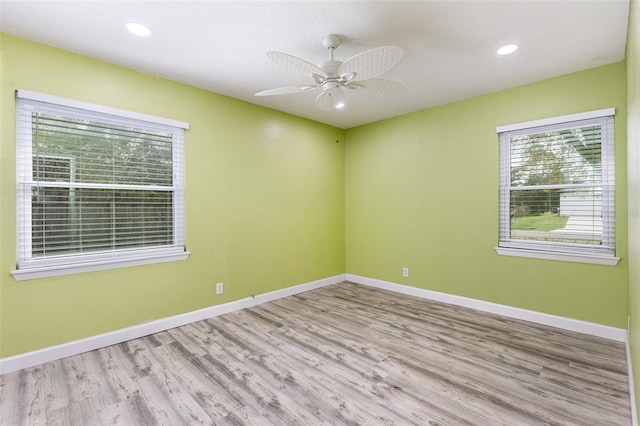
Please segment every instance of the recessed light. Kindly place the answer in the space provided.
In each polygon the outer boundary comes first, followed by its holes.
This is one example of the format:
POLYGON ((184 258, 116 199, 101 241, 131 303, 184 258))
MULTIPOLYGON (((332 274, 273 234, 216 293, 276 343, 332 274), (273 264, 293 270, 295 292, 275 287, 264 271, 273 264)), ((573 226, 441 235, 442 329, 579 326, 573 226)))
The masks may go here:
POLYGON ((508 55, 513 53, 518 49, 518 45, 514 44, 509 44, 504 46, 497 50, 497 54, 500 55, 508 55))
POLYGON ((136 35, 145 37, 150 35, 152 31, 151 30, 150 28, 142 24, 133 22, 129 22, 126 27, 132 33, 136 35))

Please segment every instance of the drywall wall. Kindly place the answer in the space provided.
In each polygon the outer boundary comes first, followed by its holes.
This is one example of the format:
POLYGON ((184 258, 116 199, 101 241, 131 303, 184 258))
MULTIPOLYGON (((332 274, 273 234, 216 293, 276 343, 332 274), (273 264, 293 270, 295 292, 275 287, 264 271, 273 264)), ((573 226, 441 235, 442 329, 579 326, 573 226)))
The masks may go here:
POLYGON ((246 297, 344 273, 344 131, 191 87, 7 35, 2 35, 0 62, 0 215, 2 222, 0 238, 0 357, 6 357, 246 297), (190 122, 191 128, 185 134, 186 180, 187 250, 192 253, 187 261, 126 268, 45 279, 16 282, 9 273, 15 266, 15 104, 14 91, 23 89, 190 122), (224 281, 224 293, 216 297, 214 285, 224 281))
MULTIPOLYGON (((629 340, 631 359, 631 363, 633 367, 633 380, 636 385, 640 384, 640 80, 638 76, 640 72, 640 3, 636 0, 632 0, 630 4, 629 27, 626 51, 626 78, 628 113, 628 165, 629 169, 628 190, 629 254, 629 313, 630 317, 629 340)), ((640 407, 640 392, 636 390, 635 394, 637 407, 640 407)))
POLYGON ((621 328, 626 327, 627 308, 626 136, 625 63, 617 63, 410 114, 347 130, 346 165, 346 242, 347 272, 353 274, 621 328), (616 267, 502 256, 493 250, 498 242, 498 204, 499 150, 497 126, 605 108, 616 107, 615 136, 616 174, 616 225, 617 253, 622 259, 616 267), (409 268, 409 277, 402 276, 402 267, 409 268))

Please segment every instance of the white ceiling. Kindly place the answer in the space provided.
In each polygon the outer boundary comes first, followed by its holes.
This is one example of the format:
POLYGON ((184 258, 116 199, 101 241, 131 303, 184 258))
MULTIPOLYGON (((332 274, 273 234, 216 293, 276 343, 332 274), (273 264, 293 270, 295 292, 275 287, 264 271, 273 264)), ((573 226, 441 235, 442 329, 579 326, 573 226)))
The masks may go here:
POLYGON ((628 22, 628 0, 451 1, 217 1, 14 1, 0 0, 0 30, 4 32, 279 110, 343 128, 347 128, 531 82, 623 60, 628 22), (406 51, 399 65, 379 77, 402 82, 408 93, 381 98, 366 98, 350 93, 344 110, 322 111, 315 106, 316 91, 283 96, 255 97, 254 92, 283 86, 309 84, 313 82, 278 66, 265 55, 269 49, 285 52, 317 64, 328 59, 328 52, 321 46, 321 37, 332 32, 345 39, 335 53, 336 59, 342 61, 364 50, 386 45, 398 45, 406 51), (152 28, 153 34, 147 38, 139 38, 127 32, 125 24, 131 21, 143 23, 152 28), (515 54, 501 58, 495 50, 506 43, 517 43, 521 47, 515 54))

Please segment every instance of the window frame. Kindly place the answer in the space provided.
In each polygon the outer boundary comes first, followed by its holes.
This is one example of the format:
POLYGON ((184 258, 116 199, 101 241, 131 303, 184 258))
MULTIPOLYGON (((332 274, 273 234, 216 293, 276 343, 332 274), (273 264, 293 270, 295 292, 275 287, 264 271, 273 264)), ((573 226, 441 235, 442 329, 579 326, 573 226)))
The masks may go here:
POLYGON ((615 256, 615 185, 614 124, 615 108, 597 110, 496 127, 496 131, 500 139, 499 234, 498 246, 494 248, 498 254, 502 255, 564 261, 615 266, 621 260, 615 256), (600 124, 603 130, 601 142, 602 158, 602 181, 596 184, 589 184, 590 187, 602 187, 602 240, 604 245, 594 245, 575 243, 558 243, 546 241, 530 241, 511 238, 511 166, 510 137, 515 135, 536 134, 554 130, 567 129, 584 126, 589 123, 600 124))
MULTIPOLYGON (((184 154, 184 130, 189 129, 189 123, 55 96, 23 90, 16 90, 16 237, 16 269, 10 272, 17 281, 141 265, 183 260, 187 259, 190 253, 185 250, 185 213, 184 193, 185 179, 184 154), (56 255, 43 257, 32 257, 31 245, 33 240, 32 228, 32 211, 31 188, 33 183, 32 154, 32 146, 30 129, 20 129, 20 114, 28 114, 31 108, 43 103, 71 111, 69 117, 81 117, 85 119, 96 120, 116 125, 133 124, 147 129, 169 131, 174 135, 172 140, 173 178, 171 193, 173 193, 173 243, 169 245, 56 255)), ((76 182, 69 182, 66 187, 72 188, 76 182)), ((65 155, 52 155, 61 158, 65 155)))

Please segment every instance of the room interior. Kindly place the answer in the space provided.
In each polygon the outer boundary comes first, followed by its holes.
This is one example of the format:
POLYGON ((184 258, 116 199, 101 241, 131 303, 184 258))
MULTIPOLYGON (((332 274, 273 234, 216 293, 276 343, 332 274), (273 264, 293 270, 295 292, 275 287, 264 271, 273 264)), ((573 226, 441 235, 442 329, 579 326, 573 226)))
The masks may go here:
MULTIPOLYGON (((482 45, 513 40, 485 40, 494 30, 478 33, 472 44, 466 31, 456 26, 457 40, 445 38, 444 25, 420 29, 398 23, 387 26, 387 14, 409 6, 401 2, 350 4, 342 19, 326 2, 265 2, 249 4, 257 10, 243 14, 243 27, 224 20, 237 11, 227 2, 208 2, 220 31, 246 31, 248 38, 216 40, 207 58, 188 66, 206 70, 202 75, 153 63, 192 50, 184 41, 167 38, 158 23, 150 40, 140 41, 123 32, 113 48, 91 51, 78 32, 61 39, 60 28, 70 24, 63 19, 52 21, 53 8, 37 2, 0 2, 0 123, 0 253, 0 370, 5 373, 246 307, 344 281, 377 287, 610 338, 626 344, 632 396, 640 377, 640 167, 640 91, 637 81, 640 46, 640 5, 633 1, 588 2, 605 10, 623 7, 626 30, 618 51, 593 57, 583 32, 570 33, 538 68, 532 67, 540 53, 519 63, 517 56, 484 62, 473 57, 482 45), (184 121, 191 125, 185 134, 187 260, 16 281, 11 272, 16 268, 16 90, 26 90, 184 121), (499 161, 497 126, 615 107, 616 256, 621 260, 612 266, 498 255, 499 161), (361 51, 415 37, 397 66, 382 77, 400 81, 411 95, 408 100, 349 97, 344 111, 318 110, 311 95, 255 98, 256 91, 306 82, 274 64, 264 55, 268 49, 282 50, 316 63, 326 56, 319 37, 331 33, 342 34, 346 42, 335 51, 343 60, 361 51), (433 51, 453 47, 463 39, 470 43, 456 53, 453 71, 431 63, 433 51), (240 68, 230 81, 222 80, 214 66, 226 60, 240 68), (286 36, 280 34, 293 16, 316 15, 312 25, 301 22, 286 36), (281 21, 252 26, 253 18, 289 10, 281 21), (346 13, 360 7, 370 13, 361 17, 346 13), (450 75, 449 87, 430 75, 450 75), (250 42, 256 43, 261 57, 251 56, 250 42), (216 283, 224 283, 224 293, 216 294, 216 283), (123 56, 111 56, 124 43, 123 56), (575 46, 575 56, 569 57, 567 46, 575 46), (563 62, 564 68, 551 68, 553 62, 563 62), (235 55, 243 57, 238 65, 230 59, 235 55)), ((532 33, 514 55, 527 56, 526 48, 553 44, 543 33, 532 33)), ((544 14, 565 2, 527 2, 527 6, 544 14)), ((449 12, 445 2, 413 2, 413 7, 440 7, 423 13, 449 12)), ((140 18, 145 8, 134 4, 120 9, 126 19, 140 18)), ((493 13, 494 26, 516 15, 493 13)), ((159 17, 170 11, 170 2, 157 5, 159 17)), ((95 26, 97 36, 108 37, 101 26, 95 26)), ((81 5, 80 12, 87 13, 94 6, 81 5)), ((472 2, 481 9, 485 2, 472 2)))

